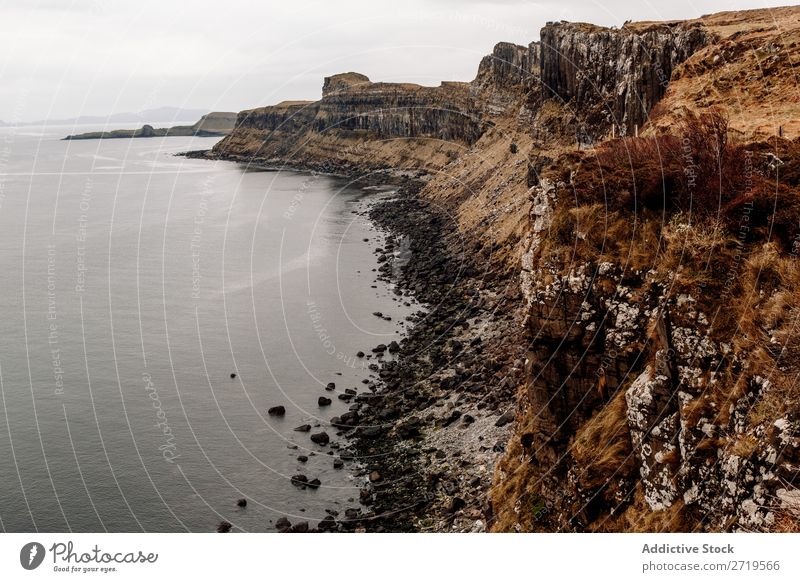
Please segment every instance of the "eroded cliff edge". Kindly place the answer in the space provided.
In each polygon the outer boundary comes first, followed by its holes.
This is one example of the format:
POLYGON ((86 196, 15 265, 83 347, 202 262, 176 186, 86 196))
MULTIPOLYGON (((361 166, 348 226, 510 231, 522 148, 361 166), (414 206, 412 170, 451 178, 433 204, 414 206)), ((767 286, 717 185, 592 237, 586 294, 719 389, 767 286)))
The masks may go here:
POLYGON ((397 447, 416 446, 426 475, 410 513, 418 527, 441 530, 550 531, 797 530, 800 467, 797 375, 800 369, 796 340, 800 282, 797 260, 800 213, 800 151, 795 63, 800 55, 800 8, 782 8, 718 14, 687 22, 629 23, 618 30, 565 22, 545 25, 538 41, 524 47, 502 42, 481 62, 475 81, 431 87, 376 83, 355 72, 327 78, 320 102, 291 102, 239 113, 236 130, 214 148, 211 156, 252 163, 354 173, 388 170, 423 177, 427 183, 415 196, 451 222, 445 241, 453 260, 471 264, 470 274, 450 283, 476 312, 436 350, 436 368, 416 385, 411 431, 404 419, 392 421, 385 436, 397 447), (493 442, 501 428, 504 442, 493 442))

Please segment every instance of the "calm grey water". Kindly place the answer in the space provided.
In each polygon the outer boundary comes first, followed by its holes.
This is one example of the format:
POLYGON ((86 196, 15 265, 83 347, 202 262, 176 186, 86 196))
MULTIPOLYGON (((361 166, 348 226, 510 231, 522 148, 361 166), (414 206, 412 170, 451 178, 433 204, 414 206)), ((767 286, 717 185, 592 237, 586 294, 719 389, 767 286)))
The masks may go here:
POLYGON ((280 514, 313 521, 323 517, 325 508, 356 507, 360 483, 352 467, 334 471, 332 456, 292 428, 304 423, 324 422, 348 408, 334 397, 333 406, 319 410, 317 399, 332 380, 338 389, 360 386, 367 373, 352 355, 399 337, 399 323, 413 308, 400 304, 386 284, 374 281, 379 236, 366 219, 352 212, 365 206, 367 193, 337 179, 286 172, 247 171, 237 164, 175 158, 174 152, 211 147, 215 138, 179 138, 64 142, 58 139, 73 128, 0 129, 0 524, 5 531, 212 531, 222 518, 247 531, 268 530, 280 514), (297 490, 288 481, 298 471, 324 482, 320 490, 297 490), (266 409, 281 404, 288 410, 284 419, 267 416, 266 409), (393 315, 392 323, 372 316, 373 310, 393 315), (242 496, 250 502, 243 511, 234 504, 242 496), (311 455, 306 465, 295 460, 300 454, 311 455))

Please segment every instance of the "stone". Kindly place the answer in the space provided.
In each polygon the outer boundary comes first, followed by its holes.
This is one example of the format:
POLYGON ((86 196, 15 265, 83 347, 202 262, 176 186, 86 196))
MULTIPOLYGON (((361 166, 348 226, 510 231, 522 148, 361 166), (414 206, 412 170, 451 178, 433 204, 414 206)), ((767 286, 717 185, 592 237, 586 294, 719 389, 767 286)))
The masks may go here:
POLYGON ((447 508, 447 513, 455 513, 460 510, 466 506, 465 500, 459 497, 455 496, 450 499, 447 508))
POLYGON ((332 401, 330 398, 325 398, 327 397, 320 396, 318 399, 318 406, 322 407, 331 405, 332 401))
POLYGON ((238 499, 236 504, 237 504, 238 507, 243 508, 247 506, 247 500, 243 498, 239 499, 238 499))
POLYGON ((286 412, 285 407, 281 405, 277 405, 279 406, 275 406, 268 409, 268 414, 271 416, 284 416, 286 412))
POLYGON ((325 431, 317 433, 312 434, 310 438, 312 442, 323 446, 328 444, 330 441, 330 437, 325 431))
POLYGON ((296 474, 291 477, 291 484, 298 487, 304 488, 308 482, 308 476, 301 474, 296 474))
POLYGON ((336 524, 335 520, 332 515, 328 515, 320 521, 317 527, 320 531, 325 532, 330 532, 336 530, 336 524))
POLYGON ((290 521, 286 517, 282 517, 276 520, 275 525, 276 530, 282 533, 288 531, 292 525, 290 521))
POLYGON ((232 528, 232 524, 230 522, 222 520, 218 525, 217 528, 217 533, 228 533, 230 532, 232 528))
POLYGON ((496 420, 495 425, 497 427, 502 427, 507 425, 514 421, 515 417, 515 413, 513 410, 509 410, 504 413, 496 420))

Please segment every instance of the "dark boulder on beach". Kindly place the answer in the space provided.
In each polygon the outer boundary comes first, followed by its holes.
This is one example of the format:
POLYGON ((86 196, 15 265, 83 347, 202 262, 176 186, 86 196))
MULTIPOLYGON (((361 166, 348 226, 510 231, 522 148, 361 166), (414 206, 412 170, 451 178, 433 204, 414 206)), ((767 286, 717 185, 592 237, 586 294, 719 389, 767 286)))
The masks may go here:
POLYGON ((326 445, 330 442, 330 438, 328 434, 324 432, 316 433, 312 434, 310 438, 312 442, 321 445, 326 445))
POLYGON ((308 482, 308 476, 301 474, 296 474, 291 477, 291 484, 297 487, 305 488, 308 482))

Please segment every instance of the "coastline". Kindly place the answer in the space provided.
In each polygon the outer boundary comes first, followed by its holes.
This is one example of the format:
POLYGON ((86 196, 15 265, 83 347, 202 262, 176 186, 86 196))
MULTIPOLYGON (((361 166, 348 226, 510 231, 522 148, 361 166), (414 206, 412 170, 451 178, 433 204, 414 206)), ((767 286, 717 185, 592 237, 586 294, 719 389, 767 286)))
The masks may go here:
POLYGON ((505 311, 507 299, 513 301, 515 284, 472 262, 469 241, 464 240, 442 210, 420 196, 418 185, 410 184, 399 189, 397 197, 374 204, 368 213, 374 222, 391 233, 389 241, 408 236, 412 259, 399 271, 388 261, 381 270, 384 277, 392 277, 403 292, 411 292, 428 310, 416 320, 400 346, 398 363, 385 363, 379 373, 383 384, 378 397, 362 415, 362 429, 356 433, 355 448, 361 458, 374 459, 366 464, 370 474, 377 471, 381 478, 366 487, 361 499, 371 506, 374 517, 364 524, 368 531, 434 531, 485 532, 492 521, 492 510, 486 495, 492 480, 495 463, 504 450, 514 417, 514 408, 503 409, 503 403, 513 402, 516 383, 522 376, 523 361, 514 338, 521 328, 512 310, 505 311))
MULTIPOLYGON (((488 530, 494 515, 488 497, 495 466, 506 448, 515 416, 514 398, 518 383, 522 381, 524 356, 518 337, 521 333, 518 282, 498 273, 491 264, 476 265, 470 243, 447 216, 447 212, 419 195, 428 179, 423 172, 412 173, 390 169, 367 171, 334 164, 274 164, 197 151, 178 154, 193 158, 236 162, 267 171, 291 170, 348 178, 361 187, 396 185, 396 195, 368 201, 364 213, 385 235, 384 247, 375 250, 379 261, 378 277, 394 283, 397 295, 412 295, 425 309, 408 318, 409 325, 392 360, 372 359, 369 366, 374 392, 358 393, 348 414, 332 418, 329 427, 348 443, 339 451, 340 458, 361 464, 360 511, 325 519, 314 531, 410 532, 415 531, 483 532, 488 530), (401 245, 408 257, 397 257, 401 245)), ((285 523, 277 524, 279 531, 300 531, 285 523)))

